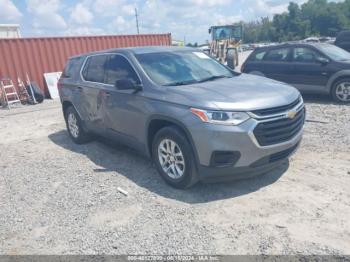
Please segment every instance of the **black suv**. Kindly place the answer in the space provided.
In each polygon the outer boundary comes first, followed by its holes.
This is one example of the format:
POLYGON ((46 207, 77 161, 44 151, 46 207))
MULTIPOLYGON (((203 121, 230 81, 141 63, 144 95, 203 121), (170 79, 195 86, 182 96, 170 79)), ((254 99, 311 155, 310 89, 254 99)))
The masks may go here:
POLYGON ((340 33, 339 33, 336 39, 335 44, 337 46, 344 49, 345 50, 349 52, 350 50, 350 31, 344 31, 340 33))
POLYGON ((285 44, 258 48, 250 55, 242 66, 242 72, 263 76, 291 84, 302 92, 309 93, 330 94, 336 102, 350 103, 350 53, 334 45, 322 43, 295 43, 293 44, 285 44))

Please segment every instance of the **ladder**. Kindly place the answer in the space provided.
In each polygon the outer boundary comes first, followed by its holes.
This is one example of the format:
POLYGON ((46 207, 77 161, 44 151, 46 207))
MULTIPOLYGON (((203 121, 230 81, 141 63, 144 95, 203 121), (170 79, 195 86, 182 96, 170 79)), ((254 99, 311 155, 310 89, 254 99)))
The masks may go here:
POLYGON ((0 80, 0 86, 2 95, 3 105, 8 107, 9 110, 13 104, 19 103, 21 104, 18 94, 14 85, 11 79, 7 78, 4 78, 0 80))
POLYGON ((18 80, 17 81, 19 90, 18 93, 19 99, 20 99, 22 104, 31 103, 33 99, 29 95, 24 83, 23 82, 18 76, 18 80))

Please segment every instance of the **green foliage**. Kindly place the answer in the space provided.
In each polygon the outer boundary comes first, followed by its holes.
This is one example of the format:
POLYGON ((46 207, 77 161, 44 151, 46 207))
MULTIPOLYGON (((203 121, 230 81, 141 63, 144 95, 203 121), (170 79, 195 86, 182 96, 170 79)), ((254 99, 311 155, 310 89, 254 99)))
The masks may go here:
POLYGON ((310 0, 302 5, 292 2, 291 1, 288 7, 288 11, 281 14, 275 14, 272 20, 267 17, 263 17, 258 21, 244 23, 244 42, 248 43, 255 42, 275 42, 299 40, 312 36, 329 36, 334 37, 342 30, 350 29, 350 0, 346 0, 343 2, 327 2, 327 0, 310 0))
POLYGON ((194 44, 190 43, 186 44, 187 47, 198 47, 198 43, 196 41, 194 44))

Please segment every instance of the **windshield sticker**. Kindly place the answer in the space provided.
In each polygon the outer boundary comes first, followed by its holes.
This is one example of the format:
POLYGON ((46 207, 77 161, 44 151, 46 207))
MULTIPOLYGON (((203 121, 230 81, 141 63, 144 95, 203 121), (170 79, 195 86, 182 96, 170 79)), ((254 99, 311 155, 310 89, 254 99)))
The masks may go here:
POLYGON ((193 52, 193 54, 194 54, 198 57, 202 59, 209 59, 209 57, 203 53, 201 52, 193 52))

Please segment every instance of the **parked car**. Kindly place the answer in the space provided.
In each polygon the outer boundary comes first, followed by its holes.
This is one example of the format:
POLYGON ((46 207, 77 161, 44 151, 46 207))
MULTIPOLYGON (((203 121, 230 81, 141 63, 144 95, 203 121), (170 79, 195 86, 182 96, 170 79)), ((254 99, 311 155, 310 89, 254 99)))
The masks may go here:
POLYGON ((246 51, 253 50, 253 48, 248 44, 242 44, 241 47, 242 51, 246 51))
POLYGON ((159 173, 172 186, 180 188, 188 187, 200 180, 219 180, 225 178, 244 178, 266 172, 278 166, 295 151, 301 140, 305 115, 303 102, 299 92, 294 87, 257 76, 236 73, 199 50, 188 48, 164 47, 146 47, 140 48, 115 49, 87 54, 70 58, 59 81, 59 90, 64 116, 69 134, 73 141, 79 144, 89 141, 92 134, 97 134, 126 144, 152 158, 159 173))
POLYGON ((309 37, 305 39, 304 38, 303 42, 310 43, 319 43, 320 41, 318 37, 309 37))
POLYGON ((337 36, 334 44, 339 47, 349 52, 350 52, 350 31, 342 31, 344 32, 340 32, 337 36))
POLYGON ((320 37, 319 40, 322 44, 323 43, 334 44, 336 38, 332 37, 320 37))
POLYGON ((302 92, 309 93, 330 94, 336 102, 350 103, 350 53, 336 46, 324 43, 294 43, 292 44, 286 44, 270 47, 258 48, 250 55, 242 66, 241 71, 245 73, 253 74, 263 76, 293 85, 302 92))

